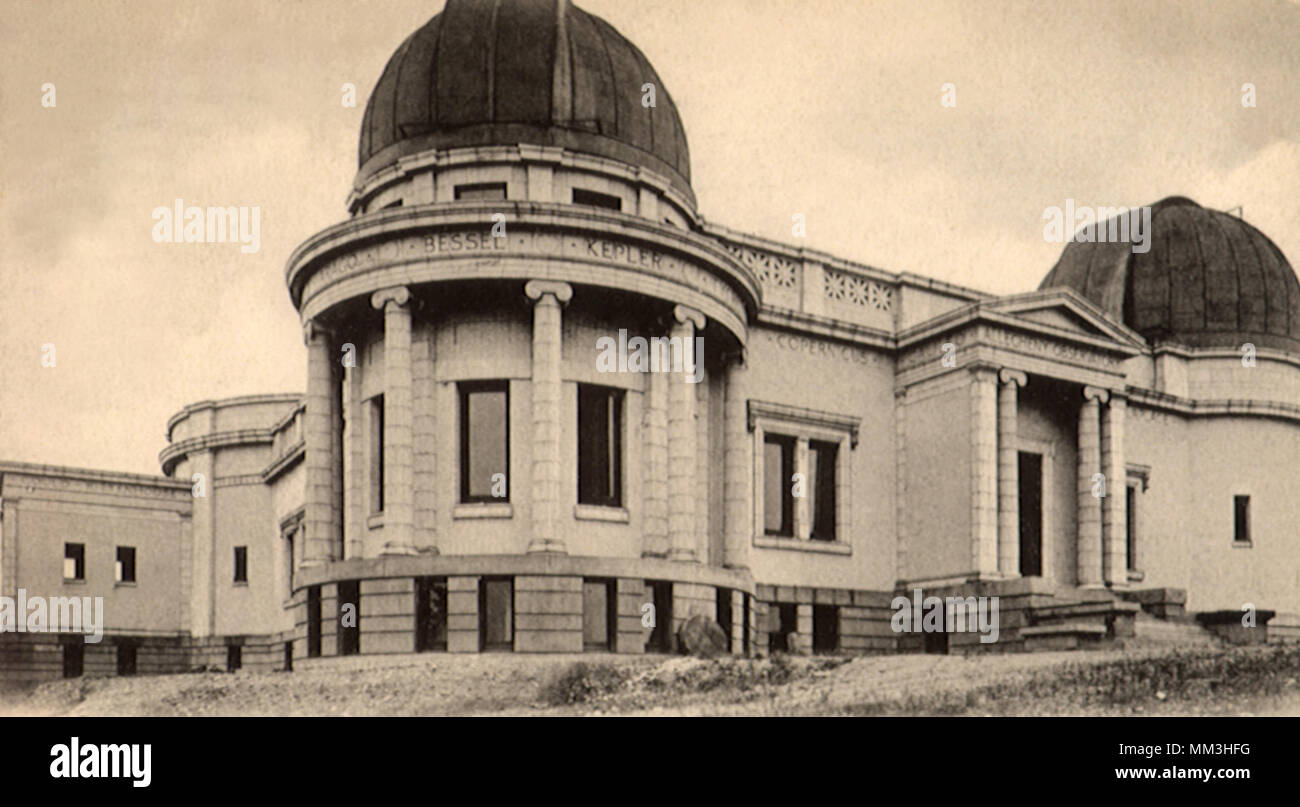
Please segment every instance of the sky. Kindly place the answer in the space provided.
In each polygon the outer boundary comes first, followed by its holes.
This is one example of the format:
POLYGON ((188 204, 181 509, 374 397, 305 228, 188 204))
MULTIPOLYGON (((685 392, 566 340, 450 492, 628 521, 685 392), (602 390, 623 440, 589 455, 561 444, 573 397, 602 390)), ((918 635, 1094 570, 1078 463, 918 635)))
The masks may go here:
MULTIPOLYGON (((1294 0, 1083 0, 1067 3, 906 0, 586 0, 578 5, 606 19, 648 56, 681 111, 691 149, 693 185, 705 220, 897 272, 911 272, 1000 294, 1034 290, 1062 248, 1043 237, 1044 210, 1065 205, 1135 207, 1180 194, 1216 209, 1236 208, 1300 265, 1300 5, 1294 0), (796 213, 806 221, 806 240, 791 235, 796 213), (956 106, 941 105, 946 83, 954 85, 956 106), (1254 86, 1255 107, 1242 106, 1246 83, 1254 86)), ((442 0, 275 0, 4 0, 0 39, 0 459, 157 474, 167 418, 190 401, 305 389, 306 350, 282 277, 289 253, 311 234, 345 218, 365 100, 395 47, 441 8, 442 0), (181 198, 189 205, 259 206, 261 241, 258 252, 244 255, 236 244, 155 244, 153 210, 181 198), (356 107, 342 105, 343 83, 359 88, 356 107)))

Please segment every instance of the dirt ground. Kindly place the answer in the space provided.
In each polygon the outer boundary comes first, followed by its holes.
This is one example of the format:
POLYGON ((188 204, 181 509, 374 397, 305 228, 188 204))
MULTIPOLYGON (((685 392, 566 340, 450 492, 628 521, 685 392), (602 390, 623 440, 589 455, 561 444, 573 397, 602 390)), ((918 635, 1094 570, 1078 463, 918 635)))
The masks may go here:
POLYGON ((1072 664, 1102 664, 1134 658, 1130 650, 978 656, 902 655, 848 658, 789 658, 776 661, 704 660, 663 656, 479 654, 475 655, 428 654, 327 660, 290 674, 246 672, 60 680, 28 689, 0 692, 0 715, 140 716, 256 716, 641 715, 650 716, 693 715, 1024 714, 1168 715, 1173 714, 1300 714, 1300 689, 1290 677, 1269 697, 1162 697, 1078 706, 1068 697, 1015 697, 1031 681, 1046 681, 1072 664), (613 682, 572 699, 555 695, 557 686, 580 662, 613 682))

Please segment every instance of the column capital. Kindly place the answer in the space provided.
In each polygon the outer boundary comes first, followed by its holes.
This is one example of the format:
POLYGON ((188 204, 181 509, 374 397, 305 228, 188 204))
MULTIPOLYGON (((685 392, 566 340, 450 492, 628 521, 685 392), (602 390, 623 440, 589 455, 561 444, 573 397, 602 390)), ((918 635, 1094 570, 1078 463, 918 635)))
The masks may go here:
POLYGON ((1082 395, 1085 401, 1096 400, 1100 403, 1106 403, 1109 399, 1109 391, 1103 388, 1088 385, 1083 387, 1082 395))
POLYGON ((999 379, 1002 384, 1014 384, 1020 387, 1027 386, 1027 374, 1022 371, 1013 370, 1008 368, 1004 368, 999 371, 999 379))
POLYGON ((707 320, 703 313, 693 308, 682 305, 676 305, 673 310, 673 316, 675 321, 680 324, 685 324, 689 321, 692 322, 697 330, 704 328, 707 320))
POLYGON ((335 330, 323 326, 315 319, 307 320, 303 325, 303 331, 304 345, 310 346, 317 337, 323 336, 327 337, 335 335, 335 330))
POLYGON ((525 286, 524 291, 528 298, 540 302, 546 295, 553 295, 559 303, 563 304, 572 300, 573 292, 571 285, 563 282, 542 280, 530 280, 525 286))
POLYGON ((411 302, 411 295, 409 289, 405 286, 398 286, 378 290, 371 295, 371 304, 374 309, 385 310, 388 303, 392 302, 400 307, 405 307, 411 302))

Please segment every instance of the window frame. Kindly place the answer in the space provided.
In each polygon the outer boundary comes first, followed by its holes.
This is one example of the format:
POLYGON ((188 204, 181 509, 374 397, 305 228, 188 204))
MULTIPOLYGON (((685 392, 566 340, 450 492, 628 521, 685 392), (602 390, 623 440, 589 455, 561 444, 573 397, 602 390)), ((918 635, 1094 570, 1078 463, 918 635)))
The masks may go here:
POLYGON ((624 508, 625 490, 625 475, 624 464, 626 460, 625 439, 626 417, 626 391, 618 388, 594 384, 577 383, 576 412, 577 429, 576 434, 576 497, 577 505, 614 508, 624 508), (612 476, 613 494, 586 498, 583 484, 584 450, 588 445, 582 438, 584 394, 598 394, 607 414, 610 401, 614 403, 613 424, 605 423, 610 439, 610 444, 603 461, 606 465, 606 476, 612 476))
POLYGON ((63 578, 64 582, 84 582, 86 578, 86 565, 85 561, 86 549, 86 543, 64 542, 65 548, 63 578), (74 560, 74 576, 70 577, 66 574, 67 560, 74 560), (69 555, 69 551, 75 551, 74 555, 69 555))
POLYGON ((135 584, 137 580, 137 557, 136 548, 132 546, 118 545, 115 548, 115 567, 114 572, 115 584, 135 584), (128 552, 130 576, 125 575, 128 569, 121 556, 124 550, 128 552))
POLYGON ((768 479, 772 469, 767 467, 767 445, 778 446, 781 450, 781 511, 780 526, 774 530, 768 526, 767 519, 766 484, 759 495, 762 500, 763 526, 763 534, 770 537, 792 539, 796 538, 795 514, 796 504, 791 487, 795 473, 798 438, 792 435, 770 432, 765 432, 763 436, 763 451, 760 461, 763 465, 764 481, 768 479))
POLYGON ((748 429, 753 432, 754 512, 753 544, 757 547, 796 550, 851 555, 852 513, 851 505, 852 455, 858 441, 860 418, 841 414, 749 399, 746 403, 748 429), (815 540, 812 536, 813 520, 807 497, 793 497, 794 513, 793 535, 770 534, 766 528, 766 459, 765 448, 769 434, 795 439, 793 474, 803 473, 807 483, 812 443, 832 443, 838 446, 835 455, 834 507, 835 517, 833 534, 829 537, 820 534, 815 540))
POLYGON ((490 201, 508 201, 508 182, 502 181, 500 182, 483 182, 458 184, 453 186, 453 201, 479 202, 490 201), (467 192, 479 192, 498 189, 502 192, 500 198, 490 197, 464 198, 463 194, 467 192))
POLYGON ((1233 494, 1233 546, 1248 547, 1253 546, 1253 535, 1251 509, 1252 495, 1243 493, 1233 494))
POLYGON ((459 478, 459 504, 475 504, 510 503, 513 486, 511 468, 511 404, 510 383, 508 379, 462 381, 457 383, 458 410, 459 478), (472 495, 470 489, 470 461, 469 396, 483 392, 501 392, 505 394, 504 411, 505 415, 504 440, 506 495, 501 497, 490 495, 472 495))
POLYGON ((571 188, 570 201, 573 205, 590 207, 617 212, 623 212, 624 199, 620 196, 588 188, 575 186, 571 188), (585 197, 586 201, 579 201, 580 196, 585 197), (612 202, 617 202, 617 207, 613 206, 612 202))
POLYGON ((238 545, 233 547, 234 552, 233 583, 236 585, 248 585, 248 549, 247 545, 238 545))

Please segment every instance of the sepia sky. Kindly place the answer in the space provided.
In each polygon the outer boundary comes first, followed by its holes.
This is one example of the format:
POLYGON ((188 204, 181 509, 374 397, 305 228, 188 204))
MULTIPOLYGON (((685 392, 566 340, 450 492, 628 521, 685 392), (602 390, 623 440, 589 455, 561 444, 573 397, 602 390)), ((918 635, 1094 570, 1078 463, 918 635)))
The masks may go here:
MULTIPOLYGON (((693 185, 706 220, 788 242, 793 213, 807 217, 807 246, 892 271, 909 271, 997 293, 1031 291, 1053 264, 1062 245, 1043 241, 1043 210, 1055 205, 1140 206, 1177 193, 1219 210, 1237 207, 1300 266, 1300 5, 1293 0, 1085 0, 1071 3, 835 0, 586 0, 577 4, 607 20, 648 55, 680 109, 691 149, 693 185), (956 85, 956 109, 939 105, 944 82, 956 85), (1257 107, 1242 107, 1242 84, 1255 84, 1257 107)), ((306 363, 300 326, 282 281, 285 261, 298 242, 345 217, 365 99, 396 46, 442 7, 441 0, 294 1, 208 0, 6 0, 0 38, 0 459, 155 473, 167 417, 187 403, 209 398, 304 389, 306 363), (243 255, 235 244, 154 244, 152 211, 179 198, 187 204, 261 207, 261 251, 243 255), (357 107, 341 105, 343 82, 358 86, 357 107), (40 105, 44 83, 55 84, 56 107, 40 105), (45 343, 55 344, 56 367, 40 366, 45 343)))

